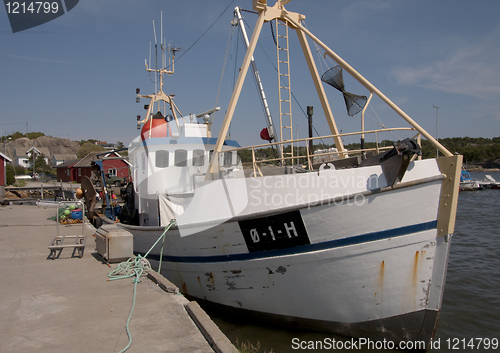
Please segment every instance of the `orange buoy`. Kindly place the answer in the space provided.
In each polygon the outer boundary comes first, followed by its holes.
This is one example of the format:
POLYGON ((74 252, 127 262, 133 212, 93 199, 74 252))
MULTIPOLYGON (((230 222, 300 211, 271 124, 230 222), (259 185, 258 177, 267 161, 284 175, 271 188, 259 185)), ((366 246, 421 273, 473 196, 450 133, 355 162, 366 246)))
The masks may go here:
POLYGON ((169 128, 168 122, 164 119, 166 118, 160 113, 162 112, 157 112, 153 117, 144 124, 141 130, 141 136, 142 140, 150 138, 163 137, 167 137, 167 135, 169 128))
POLYGON ((77 199, 81 199, 83 196, 83 192, 81 188, 77 188, 76 191, 76 197, 77 199))

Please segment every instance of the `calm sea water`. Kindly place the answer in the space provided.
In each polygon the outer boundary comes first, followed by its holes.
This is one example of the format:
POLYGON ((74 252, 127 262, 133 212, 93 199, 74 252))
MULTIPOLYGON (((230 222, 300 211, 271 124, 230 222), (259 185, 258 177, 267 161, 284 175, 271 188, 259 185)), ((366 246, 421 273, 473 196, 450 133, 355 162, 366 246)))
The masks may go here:
MULTIPOLYGON (((431 349, 430 352, 500 352, 500 347, 496 350, 488 348, 482 343, 478 349, 479 339, 500 339, 500 233, 498 229, 500 222, 500 190, 487 190, 460 192, 455 232, 453 237, 446 284, 441 314, 434 341, 440 343, 440 349, 431 349), (466 345, 471 343, 471 338, 475 348, 466 345)), ((345 339, 324 333, 312 332, 297 332, 259 323, 243 321, 235 317, 223 316, 206 308, 211 317, 232 342, 249 342, 255 346, 260 345, 259 353, 270 352, 280 353, 309 351, 313 352, 330 352, 334 350, 298 350, 292 348, 292 339, 297 338, 304 341, 332 338, 339 340, 345 339)), ((487 173, 500 182, 500 172, 476 173, 472 172, 471 176, 481 181, 487 173)), ((358 350, 358 352, 370 352, 370 350, 358 350)), ((385 350, 374 350, 379 353, 385 350)))

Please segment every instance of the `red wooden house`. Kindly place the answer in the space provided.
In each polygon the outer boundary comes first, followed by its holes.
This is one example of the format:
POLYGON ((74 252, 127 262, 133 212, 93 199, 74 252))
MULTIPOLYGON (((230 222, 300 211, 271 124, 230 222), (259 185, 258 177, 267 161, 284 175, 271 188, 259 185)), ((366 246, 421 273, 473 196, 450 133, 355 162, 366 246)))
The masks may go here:
POLYGON ((95 156, 99 154, 99 158, 103 160, 103 170, 106 175, 122 177, 129 179, 129 169, 130 163, 123 159, 117 159, 121 157, 117 152, 111 152, 104 154, 101 152, 93 152, 84 157, 83 159, 70 161, 64 163, 56 166, 57 172, 57 181, 75 182, 80 183, 83 176, 86 176, 92 179, 92 167, 91 163, 98 158, 95 156), (118 158, 116 159, 105 159, 107 158, 118 158))
POLYGON ((4 198, 5 196, 6 176, 6 167, 7 163, 11 163, 12 161, 9 157, 2 153, 0 153, 0 198, 4 198))

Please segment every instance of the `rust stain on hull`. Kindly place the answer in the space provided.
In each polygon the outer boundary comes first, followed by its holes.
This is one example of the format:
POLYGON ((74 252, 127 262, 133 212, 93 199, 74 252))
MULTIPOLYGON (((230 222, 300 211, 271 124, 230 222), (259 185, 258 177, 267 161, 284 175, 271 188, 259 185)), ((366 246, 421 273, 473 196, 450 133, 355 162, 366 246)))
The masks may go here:
POLYGON ((419 269, 424 263, 426 253, 425 249, 421 251, 416 251, 414 256, 411 274, 411 282, 409 290, 410 290, 409 297, 415 310, 417 306, 417 294, 419 274, 419 269))
POLYGON ((417 281, 418 277, 418 271, 419 257, 420 251, 416 251, 413 264, 412 277, 412 288, 414 288, 416 290, 417 281))
POLYGON ((385 261, 382 261, 380 265, 379 276, 379 284, 382 289, 384 284, 385 268, 385 261))
MULTIPOLYGON (((380 265, 378 279, 378 289, 379 287, 380 298, 382 298, 383 294, 384 285, 385 269, 385 261, 382 261, 380 265)), ((374 294, 377 295, 377 293, 374 294)))
POLYGON ((377 282, 375 286, 376 291, 374 296, 375 300, 375 304, 380 309, 382 314, 383 312, 383 299, 384 291, 385 269, 385 261, 382 261, 379 266, 379 268, 377 278, 377 282))

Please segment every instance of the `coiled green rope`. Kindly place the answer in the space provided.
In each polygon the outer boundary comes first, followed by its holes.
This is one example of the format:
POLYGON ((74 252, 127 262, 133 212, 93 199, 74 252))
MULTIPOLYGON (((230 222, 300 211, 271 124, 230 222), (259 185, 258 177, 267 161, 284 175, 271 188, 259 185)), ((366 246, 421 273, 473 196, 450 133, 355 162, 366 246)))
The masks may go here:
POLYGON ((159 240, 163 238, 161 249, 160 262, 158 270, 158 274, 160 272, 161 264, 161 256, 163 252, 163 248, 165 236, 170 227, 175 224, 175 219, 172 219, 162 234, 144 256, 139 255, 136 257, 131 257, 126 261, 119 263, 115 269, 111 270, 108 274, 108 281, 128 278, 133 277, 132 282, 134 285, 134 289, 132 307, 126 323, 126 330, 129 340, 128 345, 118 353, 126 352, 130 347, 132 343, 132 337, 129 329, 129 325, 135 306, 137 285, 140 281, 141 276, 145 270, 150 270, 151 266, 149 262, 146 258, 159 241, 159 240))

